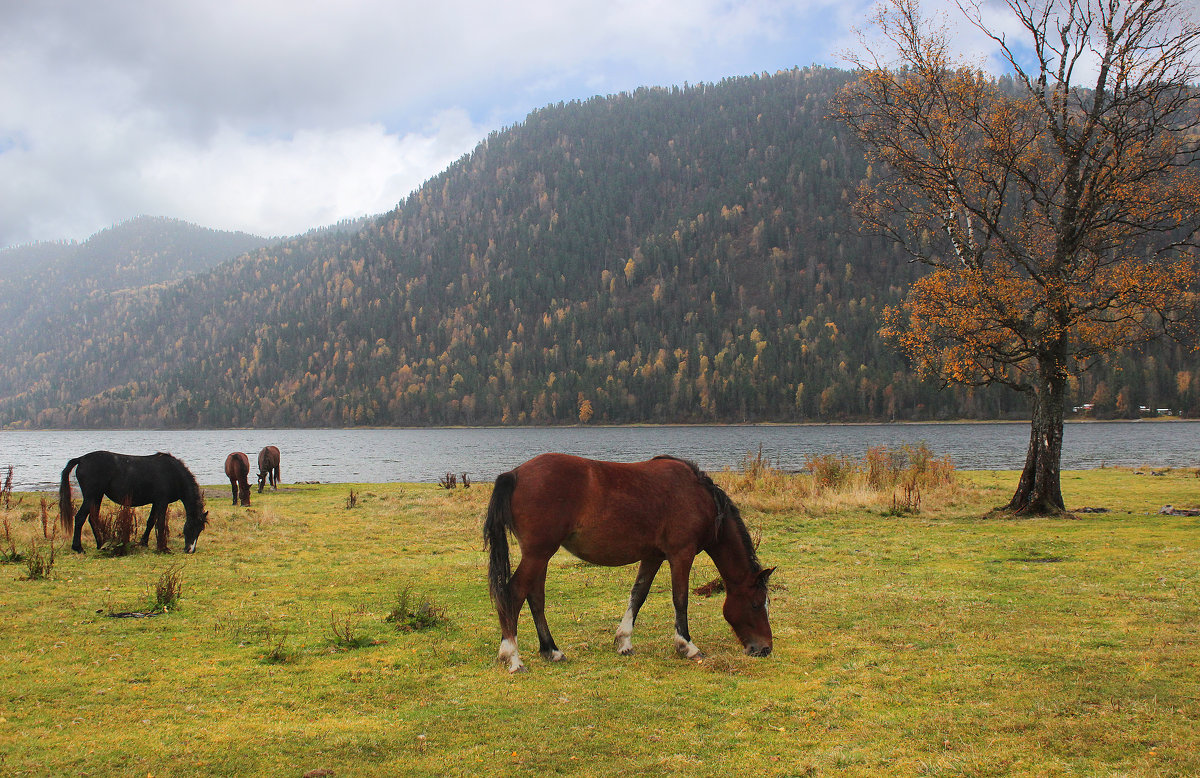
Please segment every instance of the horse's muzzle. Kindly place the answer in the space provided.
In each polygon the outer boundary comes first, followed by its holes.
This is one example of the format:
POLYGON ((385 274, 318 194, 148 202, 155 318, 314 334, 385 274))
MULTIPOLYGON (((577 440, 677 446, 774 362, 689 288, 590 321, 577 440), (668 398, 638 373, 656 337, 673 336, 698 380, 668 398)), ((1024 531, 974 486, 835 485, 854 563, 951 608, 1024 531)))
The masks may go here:
POLYGON ((769 645, 752 645, 747 647, 746 648, 746 653, 752 657, 766 657, 770 655, 772 651, 772 647, 769 645))

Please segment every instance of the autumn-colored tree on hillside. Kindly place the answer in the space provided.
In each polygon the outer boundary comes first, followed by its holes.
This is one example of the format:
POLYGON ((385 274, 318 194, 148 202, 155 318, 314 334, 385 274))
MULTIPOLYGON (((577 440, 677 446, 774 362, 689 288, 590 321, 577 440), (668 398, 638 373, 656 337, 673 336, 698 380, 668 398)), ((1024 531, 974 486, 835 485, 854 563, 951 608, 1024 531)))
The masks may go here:
POLYGON ((1010 37, 992 30, 976 2, 959 0, 965 16, 994 41, 1011 74, 997 79, 952 59, 948 33, 922 20, 916 0, 886 0, 874 21, 899 60, 887 63, 872 44, 856 62, 862 75, 834 100, 834 113, 864 141, 873 168, 860 190, 858 209, 866 224, 897 241, 933 271, 912 285, 902 307, 888 310, 883 331, 918 367, 953 384, 1004 384, 1028 395, 1032 411, 1031 436, 1022 478, 1008 508, 1018 513, 1052 513, 1064 510, 1060 479, 1064 405, 1069 378, 1109 351, 1191 326, 1195 322, 1196 240, 1200 222, 1200 92, 1196 90, 1198 26, 1184 0, 1003 0, 1023 34, 1010 37))

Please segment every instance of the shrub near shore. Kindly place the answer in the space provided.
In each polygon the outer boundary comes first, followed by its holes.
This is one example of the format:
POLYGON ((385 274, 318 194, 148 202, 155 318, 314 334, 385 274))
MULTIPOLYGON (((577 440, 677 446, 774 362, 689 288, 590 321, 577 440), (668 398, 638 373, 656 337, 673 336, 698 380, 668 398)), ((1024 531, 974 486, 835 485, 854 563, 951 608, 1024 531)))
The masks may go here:
MULTIPOLYGON (((10 775, 75 773, 415 775, 437 773, 876 775, 1181 775, 1200 773, 1200 517, 1158 515, 1161 506, 1200 507, 1200 479, 1191 471, 1108 470, 1064 473, 1068 506, 1108 510, 1058 519, 998 520, 981 518, 1012 491, 1016 473, 956 472, 952 484, 925 488, 918 512, 892 512, 893 490, 814 493, 811 474, 758 473, 760 484, 740 470, 714 474, 742 508, 765 564, 780 566, 771 591, 776 653, 764 661, 744 656, 720 615, 720 598, 691 598, 692 634, 708 658, 690 663, 673 656, 668 576, 660 573, 637 625, 634 657, 617 657, 611 643, 635 570, 592 567, 561 553, 552 563, 547 589, 547 614, 569 662, 530 662, 531 672, 511 678, 493 661, 499 639, 478 532, 489 486, 447 490, 434 485, 290 485, 246 508, 225 507, 211 487, 210 524, 198 554, 184 557, 174 536, 169 556, 141 549, 127 556, 59 554, 49 579, 25 580, 21 564, 0 565, 0 609, 7 621, 0 642, 0 765, 10 775), (150 618, 111 618, 144 606, 169 570, 180 575, 180 599, 167 613, 150 618), (401 630, 396 613, 438 614, 429 626, 401 630)), ((18 505, 5 513, 18 550, 41 536, 37 512, 18 505)), ((703 555, 692 575, 697 587, 717 575, 703 555)), ((519 634, 528 649, 536 639, 526 613, 519 634)))

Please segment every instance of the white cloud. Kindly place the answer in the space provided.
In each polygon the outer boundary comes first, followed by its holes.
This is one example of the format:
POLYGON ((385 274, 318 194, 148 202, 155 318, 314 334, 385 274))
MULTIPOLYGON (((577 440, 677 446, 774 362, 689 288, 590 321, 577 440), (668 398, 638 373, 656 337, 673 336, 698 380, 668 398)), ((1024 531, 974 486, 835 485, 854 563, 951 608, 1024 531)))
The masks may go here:
POLYGON ((817 62, 843 64, 831 54, 851 12, 860 22, 869 0, 613 0, 397 2, 393 0, 209 0, 203 3, 150 0, 40 0, 30 3, 0 3, 0 230, 0 246, 31 240, 84 237, 111 224, 141 214, 172 216, 212 227, 278 236, 388 208, 498 127, 515 122, 546 103, 654 85, 693 83, 817 62))
POLYGON ((165 143, 148 155, 139 171, 141 189, 168 213, 188 212, 196 222, 270 235, 292 234, 345 218, 384 212, 393 207, 424 180, 472 148, 487 130, 472 123, 463 111, 449 111, 438 116, 425 132, 394 135, 377 122, 333 129, 300 130, 288 138, 255 138, 224 127, 201 147, 183 143, 165 143), (203 191, 204 198, 197 202, 191 195, 203 191))

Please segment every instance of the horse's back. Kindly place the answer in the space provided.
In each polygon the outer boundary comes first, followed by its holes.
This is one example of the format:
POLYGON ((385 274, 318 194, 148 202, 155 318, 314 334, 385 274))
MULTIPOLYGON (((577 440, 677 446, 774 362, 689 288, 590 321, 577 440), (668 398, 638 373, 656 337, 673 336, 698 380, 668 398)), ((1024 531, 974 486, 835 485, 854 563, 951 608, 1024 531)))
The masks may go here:
POLYGON ((261 471, 279 467, 280 457, 279 449, 275 446, 271 445, 263 448, 258 455, 258 466, 261 471))
POLYGON ((245 478, 249 471, 249 460, 247 455, 242 452, 232 452, 227 457, 225 464, 225 469, 226 475, 232 478, 245 478))
POLYGON ((73 460, 76 464, 75 475, 82 489, 87 489, 90 483, 109 480, 120 470, 122 455, 107 450, 96 450, 88 453, 73 460))
POLYGON ((179 492, 185 484, 182 463, 172 455, 161 452, 150 455, 129 455, 106 451, 93 451, 79 458, 75 475, 86 498, 97 498, 102 493, 118 504, 127 502, 134 507, 145 505, 162 499, 163 491, 179 492))
POLYGON ((608 462, 561 454, 542 454, 515 468, 516 484, 512 497, 513 529, 524 549, 529 544, 562 546, 585 561, 607 565, 624 565, 655 555, 668 555, 678 548, 699 546, 712 523, 716 508, 709 493, 701 485, 694 467, 678 459, 664 458, 635 463, 608 462))

